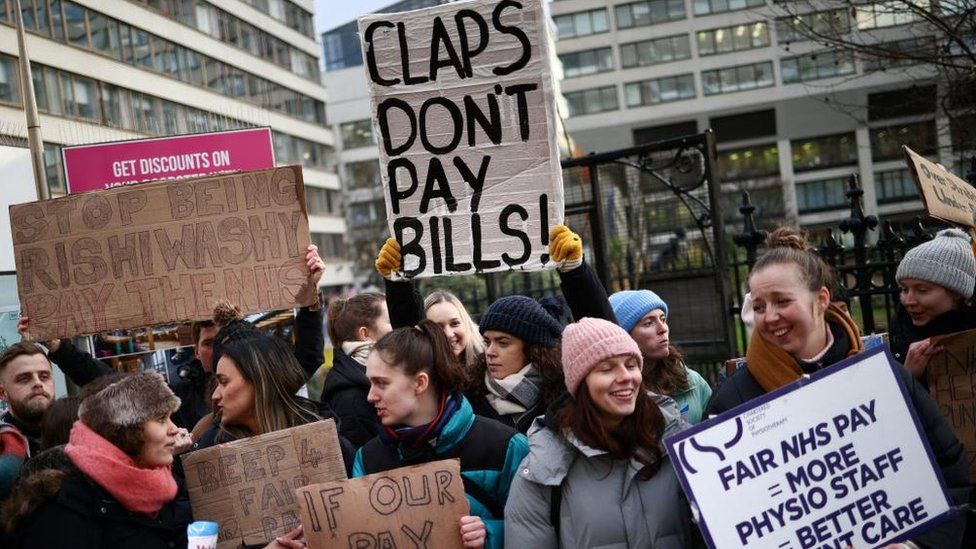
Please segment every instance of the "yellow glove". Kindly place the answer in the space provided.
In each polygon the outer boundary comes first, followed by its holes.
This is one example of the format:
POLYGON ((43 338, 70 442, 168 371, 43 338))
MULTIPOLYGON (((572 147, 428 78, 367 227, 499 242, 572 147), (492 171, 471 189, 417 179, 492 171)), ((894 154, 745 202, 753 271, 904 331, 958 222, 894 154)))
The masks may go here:
POLYGON ((389 237, 383 245, 379 253, 375 262, 375 267, 379 274, 385 278, 389 278, 393 273, 400 270, 402 259, 400 251, 400 245, 394 238, 389 237))
POLYGON ((581 260, 583 254, 582 241, 579 235, 572 231, 566 225, 557 225, 551 229, 549 251, 551 259, 557 263, 561 263, 565 261, 569 261, 573 262, 581 260))

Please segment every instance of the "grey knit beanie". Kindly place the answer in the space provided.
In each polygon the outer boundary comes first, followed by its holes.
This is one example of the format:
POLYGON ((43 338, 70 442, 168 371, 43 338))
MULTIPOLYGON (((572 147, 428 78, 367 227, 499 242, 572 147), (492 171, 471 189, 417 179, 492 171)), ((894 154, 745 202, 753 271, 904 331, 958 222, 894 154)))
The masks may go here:
POLYGON ((113 441, 113 433, 121 428, 137 426, 168 413, 176 412, 180 405, 180 399, 174 395, 161 375, 150 370, 126 375, 84 399, 79 408, 79 419, 94 431, 105 438, 113 441))
POLYGON ((976 280, 976 263, 968 234, 955 228, 940 231, 933 240, 922 244, 907 252, 898 267, 896 277, 899 281, 906 278, 921 280, 939 285, 968 299, 972 297, 976 280))

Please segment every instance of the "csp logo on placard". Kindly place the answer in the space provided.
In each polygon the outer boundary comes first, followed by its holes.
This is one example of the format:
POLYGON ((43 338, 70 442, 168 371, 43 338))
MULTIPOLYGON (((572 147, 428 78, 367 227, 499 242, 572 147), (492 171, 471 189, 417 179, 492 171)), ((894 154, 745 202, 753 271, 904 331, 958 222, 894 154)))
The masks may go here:
MULTIPOLYGON (((716 456, 720 462, 724 462, 726 458, 725 450, 731 449, 742 440, 744 430, 742 419, 738 417, 734 419, 735 430, 730 439, 726 442, 717 445, 700 442, 699 438, 712 438, 710 437, 703 437, 701 433, 680 442, 678 446, 678 457, 683 468, 690 474, 695 474, 699 471, 691 464, 691 456, 697 460, 706 458, 700 457, 710 454, 716 456), (689 447, 698 452, 689 452, 688 445, 689 447)), ((714 432, 709 434, 714 436, 714 432)))

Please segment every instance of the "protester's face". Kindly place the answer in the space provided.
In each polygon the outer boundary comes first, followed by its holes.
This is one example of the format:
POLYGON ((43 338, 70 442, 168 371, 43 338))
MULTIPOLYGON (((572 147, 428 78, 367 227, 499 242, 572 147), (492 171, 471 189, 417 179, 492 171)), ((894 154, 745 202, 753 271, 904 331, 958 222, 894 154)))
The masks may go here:
POLYGON ((20 355, 8 362, 0 378, 0 399, 7 401, 11 412, 15 417, 24 422, 33 423, 40 421, 45 411, 52 402, 54 393, 54 384, 50 362, 42 353, 30 355, 20 355))
POLYGON ((631 331, 630 335, 638 345, 644 357, 651 360, 661 360, 667 358, 669 354, 669 329, 666 317, 662 309, 654 309, 641 318, 631 331))
POLYGON ((586 390, 591 400, 596 406, 607 423, 611 425, 617 424, 620 420, 634 412, 638 393, 641 389, 642 377, 640 362, 635 357, 629 354, 616 356, 601 362, 584 378, 584 386, 579 390, 586 390))
POLYGON ((818 292, 810 291, 804 283, 798 266, 792 263, 771 265, 753 273, 748 281, 752 297, 756 331, 767 341, 796 357, 801 358, 814 356, 822 350, 822 341, 815 336, 819 333, 825 333, 824 314, 829 303, 829 293, 824 287, 818 292))
POLYGON ((463 323, 458 310, 452 303, 444 301, 435 304, 426 310, 426 318, 431 321, 439 325, 444 331, 450 343, 455 356, 459 356, 464 352, 469 335, 463 323))
POLYGON ((200 362, 203 369, 207 372, 213 372, 213 367, 212 362, 214 341, 217 331, 216 326, 212 326, 202 328, 199 333, 199 337, 194 350, 195 356, 200 362))
POLYGON ((378 341, 381 337, 392 331, 392 327, 387 306, 384 300, 380 305, 380 314, 376 319, 372 327, 368 329, 367 335, 371 341, 378 341))
POLYGON ((507 333, 494 330, 488 330, 484 332, 485 348, 485 353, 488 371, 493 378, 502 379, 520 371, 528 363, 524 351, 524 344, 523 340, 507 333))
POLYGON ((173 461, 173 455, 178 429, 172 421, 169 413, 151 420, 143 424, 143 444, 139 454, 135 460, 140 467, 147 468, 153 468, 171 465, 173 461))
POLYGON ((915 326, 923 326, 933 319, 954 308, 962 297, 948 290, 943 286, 920 280, 907 278, 899 281, 900 289, 900 301, 910 315, 912 322, 915 326))
POLYGON ((212 398, 215 409, 220 413, 220 420, 222 425, 249 425, 253 423, 255 416, 255 390, 253 384, 244 378, 233 359, 225 355, 218 361, 216 373, 216 387, 213 393, 212 398))
POLYGON ((375 351, 369 354, 366 364, 366 375, 370 382, 370 389, 366 399, 375 407, 377 415, 383 425, 387 426, 400 425, 419 425, 425 423, 418 418, 421 402, 421 396, 429 387, 428 373, 422 372, 410 377, 397 365, 388 363, 383 352, 375 351))

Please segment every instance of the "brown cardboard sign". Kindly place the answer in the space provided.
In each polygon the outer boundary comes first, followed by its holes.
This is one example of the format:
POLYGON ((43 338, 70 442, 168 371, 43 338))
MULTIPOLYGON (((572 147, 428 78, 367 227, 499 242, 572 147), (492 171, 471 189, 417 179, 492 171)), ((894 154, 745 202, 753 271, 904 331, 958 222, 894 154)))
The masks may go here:
POLYGON ((469 512, 469 505, 465 497, 458 459, 454 459, 395 469, 349 480, 311 485, 294 491, 301 508, 301 518, 307 543, 311 549, 338 547, 362 548, 407 547, 448 549, 462 547, 458 520, 469 512))
POLYGON ((215 301, 224 297, 248 313, 313 304, 317 299, 317 289, 310 283, 304 257, 310 241, 301 170, 296 166, 193 180, 172 180, 118 188, 11 206, 10 214, 20 300, 25 314, 31 317, 31 337, 40 340, 210 318, 215 301))
POLYGON ((295 489, 311 484, 346 479, 345 469, 334 421, 327 420, 236 441, 182 455, 188 490, 195 520, 215 521, 219 524, 218 548, 267 543, 299 525, 299 506, 294 497, 295 489))
POLYGON ((970 481, 976 481, 976 329, 940 337, 932 343, 943 346, 943 350, 930 358, 926 373, 929 385, 929 390, 938 405, 943 416, 951 425, 957 437, 965 448, 970 471, 970 481))
POLYGON ((976 190, 969 184, 943 167, 922 157, 906 146, 902 146, 905 158, 920 192, 927 211, 930 216, 969 227, 976 227, 976 190))

